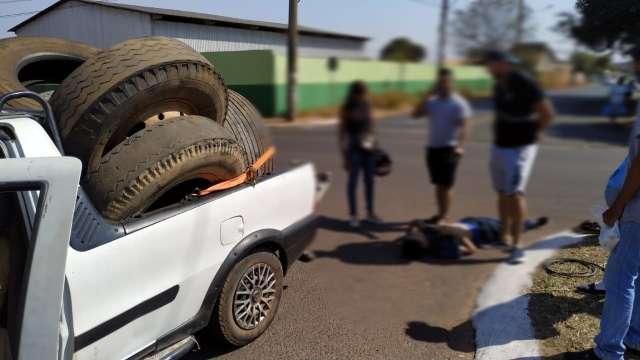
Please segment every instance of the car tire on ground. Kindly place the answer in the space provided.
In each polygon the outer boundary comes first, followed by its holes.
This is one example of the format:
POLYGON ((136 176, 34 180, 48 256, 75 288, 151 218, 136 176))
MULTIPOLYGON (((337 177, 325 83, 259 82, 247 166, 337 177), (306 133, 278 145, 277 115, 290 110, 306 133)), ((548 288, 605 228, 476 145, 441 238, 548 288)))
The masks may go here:
POLYGON ((215 183, 235 177, 243 173, 246 169, 245 155, 243 150, 221 125, 201 116, 183 116, 169 119, 139 131, 111 150, 101 161, 96 169, 88 173, 84 180, 84 186, 97 208, 108 221, 117 222, 179 202, 198 189, 203 189, 215 183))
MULTIPOLYGON (((247 155, 247 162, 252 165, 272 144, 272 139, 269 130, 264 123, 263 119, 259 112, 250 101, 238 93, 232 90, 228 90, 229 96, 228 109, 224 124, 224 127, 232 133, 237 142, 243 146, 247 155)), ((270 159, 258 172, 258 176, 269 174, 273 172, 274 162, 270 159)))
POLYGON ((149 37, 125 41, 89 59, 68 76, 52 97, 50 102, 59 125, 66 153, 81 159, 87 172, 95 170, 102 156, 114 148, 127 137, 139 130, 170 117, 185 115, 201 115, 222 124, 225 118, 228 98, 226 87, 221 77, 207 60, 185 44, 177 40, 163 37, 149 37))
POLYGON ((244 258, 235 265, 227 277, 219 297, 209 328, 218 339, 225 343, 235 346, 243 346, 253 341, 265 332, 273 320, 278 309, 283 291, 283 271, 281 261, 272 252, 256 252, 244 258))
MULTIPOLYGON (((38 92, 50 91, 58 85, 62 83, 65 78, 85 61, 97 53, 98 49, 84 44, 56 38, 42 37, 16 37, 0 40, 0 90, 0 94, 28 89, 38 92)), ((18 99, 9 102, 10 107, 18 109, 40 110, 41 106, 31 99, 18 99)))

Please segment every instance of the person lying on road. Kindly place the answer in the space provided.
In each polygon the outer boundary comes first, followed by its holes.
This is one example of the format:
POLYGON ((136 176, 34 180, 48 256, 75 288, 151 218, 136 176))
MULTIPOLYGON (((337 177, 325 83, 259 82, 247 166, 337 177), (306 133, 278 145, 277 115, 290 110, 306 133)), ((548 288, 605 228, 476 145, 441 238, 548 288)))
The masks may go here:
MULTIPOLYGON (((492 246, 508 246, 501 241, 501 222, 497 219, 478 217, 469 217, 453 223, 443 223, 434 225, 421 221, 415 221, 410 224, 407 234, 403 239, 403 247, 406 255, 415 256, 421 252, 421 250, 434 257, 449 259, 454 259, 473 254, 480 248, 492 246)), ((545 225, 549 221, 545 216, 534 220, 528 220, 524 222, 523 231, 527 231, 539 228, 545 225)))

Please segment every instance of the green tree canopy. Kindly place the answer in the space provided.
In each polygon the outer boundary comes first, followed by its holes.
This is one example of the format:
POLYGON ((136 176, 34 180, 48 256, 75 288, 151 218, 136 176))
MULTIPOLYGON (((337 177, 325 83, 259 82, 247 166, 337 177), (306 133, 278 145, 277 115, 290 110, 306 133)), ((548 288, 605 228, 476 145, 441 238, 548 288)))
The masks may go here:
POLYGON ((575 72, 582 72, 588 75, 592 75, 601 74, 610 66, 611 62, 611 57, 608 55, 599 55, 583 52, 576 52, 572 54, 571 59, 570 59, 575 72))
MULTIPOLYGON (((513 0, 474 0, 465 8, 454 11, 451 27, 456 46, 460 54, 469 56, 480 49, 496 49, 509 50, 517 41, 518 17, 518 2, 513 0)), ((532 9, 525 4, 523 16, 523 36, 521 40, 525 41, 531 37, 535 31, 535 26, 532 20, 532 9)))
POLYGON ((382 60, 410 62, 419 62, 426 58, 427 50, 419 44, 414 43, 407 38, 397 38, 390 41, 381 51, 380 57, 382 60))
POLYGON ((568 25, 570 34, 581 43, 597 50, 620 48, 626 50, 631 47, 640 45, 640 1, 636 0, 577 0, 576 7, 580 16, 568 25))

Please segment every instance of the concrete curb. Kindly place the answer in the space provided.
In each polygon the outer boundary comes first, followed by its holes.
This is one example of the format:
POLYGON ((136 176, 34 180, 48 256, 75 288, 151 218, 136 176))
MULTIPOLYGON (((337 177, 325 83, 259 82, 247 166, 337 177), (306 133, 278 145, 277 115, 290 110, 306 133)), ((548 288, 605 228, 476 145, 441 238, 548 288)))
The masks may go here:
POLYGON ((529 297, 525 292, 532 284, 531 275, 541 263, 552 256, 558 249, 581 241, 586 235, 566 231, 555 234, 541 240, 526 248, 524 262, 515 266, 506 263, 499 265, 483 288, 477 300, 476 309, 473 316, 473 325, 476 331, 476 360, 489 360, 514 359, 527 360, 540 358, 539 344, 535 338, 531 321, 528 315, 528 307, 529 297))

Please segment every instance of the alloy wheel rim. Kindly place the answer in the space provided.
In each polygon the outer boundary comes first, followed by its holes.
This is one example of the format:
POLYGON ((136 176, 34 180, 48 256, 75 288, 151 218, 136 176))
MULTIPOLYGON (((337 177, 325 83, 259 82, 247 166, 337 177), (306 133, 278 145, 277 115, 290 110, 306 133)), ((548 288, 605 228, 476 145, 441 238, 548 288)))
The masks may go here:
POLYGON ((242 277, 237 286, 234 296, 233 309, 234 319, 239 326, 245 330, 253 330, 263 321, 268 317, 272 310, 272 305, 276 297, 276 284, 277 280, 274 272, 270 266, 264 263, 260 263, 252 266, 242 277))

